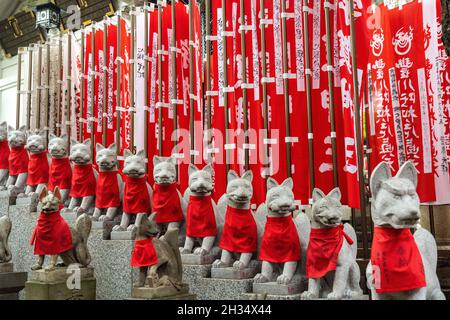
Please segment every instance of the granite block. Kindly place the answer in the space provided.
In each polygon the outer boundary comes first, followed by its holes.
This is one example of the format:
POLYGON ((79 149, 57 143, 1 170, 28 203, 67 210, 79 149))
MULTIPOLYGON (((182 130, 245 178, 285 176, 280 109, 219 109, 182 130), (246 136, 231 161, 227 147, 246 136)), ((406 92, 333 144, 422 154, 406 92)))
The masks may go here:
POLYGON ((193 254, 181 254, 181 259, 183 264, 190 265, 209 265, 213 263, 218 257, 212 254, 201 255, 193 254))
POLYGON ((132 228, 134 229, 130 231, 112 231, 110 235, 111 240, 134 240, 136 236, 136 228, 132 228))
POLYGON ((8 213, 10 204, 11 205, 14 205, 15 203, 16 198, 14 197, 10 197, 9 192, 7 191, 0 191, 0 215, 3 215, 8 213))
POLYGON ((256 274, 257 274, 258 270, 255 268, 248 268, 237 270, 239 269, 235 269, 232 267, 228 267, 226 268, 212 268, 211 271, 211 278, 224 279, 253 279, 256 274))
MULTIPOLYGON (((29 272, 29 281, 46 282, 46 283, 55 282, 60 282, 65 281, 74 273, 69 270, 69 273, 67 267, 58 267, 52 271, 48 271, 44 269, 36 270, 29 272)), ((85 279, 94 278, 94 268, 90 267, 84 268, 79 268, 80 274, 81 279, 85 279)))
POLYGON ((25 284, 25 292, 26 300, 96 300, 96 282, 95 278, 81 280, 79 289, 69 289, 67 285, 66 281, 48 283, 36 281, 27 281, 25 284))
POLYGON ((252 291, 253 279, 232 280, 230 279, 220 279, 205 278, 198 280, 195 284, 191 284, 191 292, 197 295, 198 299, 203 300, 238 300, 243 293, 247 293, 252 291))
POLYGON ((293 281, 287 285, 279 284, 276 282, 257 283, 253 283, 253 293, 260 294, 265 293, 269 295, 293 295, 301 293, 301 283, 297 281, 293 281))
POLYGON ((9 263, 11 262, 7 263, 0 263, 0 273, 11 272, 13 272, 13 263, 9 263))
POLYGON ((166 298, 179 295, 189 294, 189 285, 183 283, 179 289, 177 289, 171 286, 163 286, 154 288, 152 287, 134 287, 132 290, 132 297, 140 299, 151 299, 149 300, 157 299, 166 298))

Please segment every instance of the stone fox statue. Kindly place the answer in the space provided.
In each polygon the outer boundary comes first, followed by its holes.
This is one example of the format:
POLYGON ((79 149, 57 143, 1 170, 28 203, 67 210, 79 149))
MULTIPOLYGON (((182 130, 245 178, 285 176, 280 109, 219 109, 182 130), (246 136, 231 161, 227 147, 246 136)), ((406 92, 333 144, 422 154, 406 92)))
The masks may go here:
POLYGON ((140 268, 139 276, 134 285, 136 287, 142 287, 147 286, 153 288, 165 286, 173 287, 177 291, 180 287, 182 283, 182 264, 178 244, 178 229, 169 227, 164 235, 158 238, 159 229, 155 220, 157 214, 153 213, 149 218, 143 218, 141 222, 137 227, 137 232, 135 246, 132 255, 131 266, 140 268))
POLYGON ((0 190, 6 190, 6 183, 8 178, 9 164, 9 157, 10 151, 7 139, 8 133, 7 134, 8 127, 6 122, 2 122, 1 124, 0 122, 0 190))
POLYGON ((53 192, 48 192, 47 188, 43 189, 39 196, 42 209, 37 221, 37 224, 33 233, 30 243, 34 245, 34 254, 39 256, 37 263, 32 268, 32 270, 38 270, 42 268, 44 261, 46 255, 51 255, 51 262, 46 268, 47 272, 55 269, 58 257, 60 256, 65 266, 72 264, 78 264, 84 267, 88 266, 92 260, 88 248, 87 243, 91 228, 92 222, 90 217, 85 214, 80 215, 76 220, 74 229, 68 225, 60 215, 61 201, 61 197, 58 186, 53 192))
POLYGON ((27 141, 25 148, 29 153, 28 173, 27 180, 27 185, 25 191, 25 195, 30 195, 31 193, 35 193, 39 194, 42 190, 47 184, 49 179, 49 163, 48 154, 46 146, 46 135, 45 131, 41 130, 34 133, 29 133, 27 141))
POLYGON ((223 214, 225 221, 219 245, 222 250, 221 257, 213 263, 213 268, 221 268, 234 266, 232 267, 236 269, 244 269, 248 267, 257 250, 258 233, 254 215, 250 207, 250 202, 253 195, 253 189, 252 185, 253 175, 252 171, 247 171, 240 177, 235 171, 230 170, 228 174, 228 181, 226 193, 219 201, 219 210, 226 210, 223 214))
POLYGON ((24 192, 26 184, 28 172, 28 165, 29 159, 27 151, 25 149, 25 145, 27 141, 26 127, 24 125, 17 130, 10 126, 8 128, 8 143, 10 148, 9 161, 9 176, 7 181, 6 186, 9 191, 11 196, 16 196, 19 194, 24 192))
POLYGON ((320 189, 314 188, 312 195, 313 200, 310 239, 307 251, 307 259, 306 274, 308 278, 308 290, 302 294, 302 299, 311 299, 324 298, 333 299, 354 298, 362 295, 362 291, 359 285, 360 277, 360 270, 356 261, 357 249, 357 241, 356 234, 352 226, 348 224, 342 225, 342 206, 340 201, 341 195, 339 188, 335 188, 326 196, 320 189))
POLYGON ((11 221, 8 216, 4 216, 0 217, 0 263, 6 263, 10 261, 11 261, 12 257, 8 242, 9 235, 11 231, 11 221))
POLYGON ((436 274, 437 260, 437 247, 435 239, 429 232, 418 225, 420 217, 420 201, 416 190, 418 178, 414 164, 409 161, 403 164, 396 175, 392 177, 389 165, 383 161, 374 170, 372 174, 370 184, 372 195, 371 209, 372 217, 375 226, 372 244, 371 259, 366 270, 367 284, 371 291, 373 300, 444 300, 445 296, 441 290, 438 278, 436 274), (411 228, 417 228, 413 235, 411 228))
POLYGON ((267 188, 266 203, 259 206, 255 216, 258 226, 259 259, 262 263, 261 273, 257 274, 254 278, 255 283, 260 283, 276 281, 279 284, 289 284, 295 277, 295 281, 301 282, 305 279, 306 253, 306 249, 309 241, 310 227, 310 223, 305 214, 300 213, 294 219, 291 214, 295 209, 295 201, 293 191, 293 180, 289 178, 279 185, 277 181, 272 178, 268 178, 267 183, 267 188))
POLYGON ((52 192, 57 185, 60 189, 60 193, 62 198, 62 202, 65 206, 68 201, 71 185, 72 173, 72 169, 68 155, 68 136, 64 134, 58 137, 50 133, 49 138, 49 142, 48 149, 51 156, 51 162, 49 170, 49 177, 48 190, 52 192))

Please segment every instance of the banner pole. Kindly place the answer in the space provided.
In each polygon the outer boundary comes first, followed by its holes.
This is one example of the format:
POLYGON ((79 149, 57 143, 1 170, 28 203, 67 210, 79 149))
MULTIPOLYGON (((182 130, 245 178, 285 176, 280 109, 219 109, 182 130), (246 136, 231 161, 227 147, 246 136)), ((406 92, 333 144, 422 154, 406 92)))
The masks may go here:
POLYGON ((117 86, 116 93, 117 91, 116 100, 117 104, 116 109, 116 127, 115 140, 117 147, 117 154, 120 155, 121 143, 121 134, 120 136, 121 128, 121 112, 122 108, 121 103, 121 60, 122 59, 121 54, 122 45, 121 40, 122 42, 121 27, 121 11, 117 11, 117 59, 116 57, 117 64, 116 75, 117 73, 117 86))
MULTIPOLYGON (((171 42, 172 49, 171 53, 172 57, 172 66, 171 64, 172 72, 172 96, 171 103, 173 111, 173 126, 174 130, 178 130, 178 113, 176 99, 177 101, 177 67, 176 58, 177 60, 176 43, 176 5, 175 1, 172 1, 171 6, 172 33, 172 37, 171 42)), ((178 142, 176 139, 174 142, 174 146, 176 149, 178 142)))
POLYGON ((158 117, 158 152, 159 156, 163 156, 162 143, 162 135, 163 109, 162 84, 163 86, 162 77, 162 4, 158 1, 158 100, 159 104, 158 117))
POLYGON ((47 67, 46 65, 47 70, 46 87, 46 103, 44 113, 44 118, 45 124, 44 128, 45 132, 46 142, 48 145, 48 139, 50 127, 49 120, 50 114, 49 110, 50 106, 50 76, 51 72, 50 67, 50 56, 51 46, 50 42, 46 42, 46 61, 47 67))
MULTIPOLYGON (((284 102, 285 126, 286 133, 286 137, 291 137, 290 122, 290 107, 289 84, 289 79, 287 75, 289 71, 288 68, 288 56, 287 37, 286 16, 283 15, 281 21, 282 38, 283 52, 283 70, 284 102)), ((287 161, 286 169, 287 167, 286 173, 288 177, 292 177, 291 146, 292 148, 291 142, 286 142, 286 163, 287 161)), ((281 0, 281 9, 282 13, 286 13, 286 0, 281 0)))
POLYGON ((135 44, 136 22, 136 16, 135 12, 136 8, 133 6, 131 6, 130 9, 131 26, 130 39, 130 61, 129 76, 130 82, 129 80, 130 112, 130 148, 133 153, 136 152, 135 147, 135 140, 134 136, 135 130, 134 128, 135 124, 135 90, 134 92, 135 84, 135 44))
POLYGON ((41 81, 42 69, 41 71, 42 65, 42 46, 41 41, 39 41, 38 46, 38 53, 37 74, 37 88, 36 92, 37 96, 36 103, 35 126, 35 129, 39 130, 40 128, 40 114, 41 110, 40 106, 41 100, 41 89, 42 91, 41 81))
POLYGON ((240 20, 241 28, 240 32, 241 38, 242 70, 242 84, 244 85, 242 88, 242 99, 244 119, 243 123, 244 125, 244 136, 245 140, 244 144, 244 157, 245 163, 244 170, 249 170, 249 151, 248 146, 249 142, 248 133, 248 96, 246 84, 247 84, 247 69, 246 56, 246 39, 245 20, 245 0, 240 0, 240 20))
MULTIPOLYGON (((229 114, 228 97, 228 93, 224 91, 228 86, 228 75, 227 66, 228 68, 227 59, 227 50, 226 27, 226 1, 222 0, 222 32, 223 32, 221 36, 223 44, 223 66, 224 74, 223 72, 224 102, 224 115, 225 127, 224 125, 225 131, 225 142, 227 146, 230 143, 228 133, 229 123, 229 114)), ((228 172, 230 169, 230 150, 227 148, 225 148, 226 162, 226 171, 228 172)))
MULTIPOLYGON (((205 80, 206 88, 206 92, 211 92, 211 38, 210 40, 211 32, 211 0, 205 0, 205 8, 206 14, 205 12, 206 28, 206 56, 205 71, 206 75, 205 80)), ((212 122, 211 97, 208 93, 206 96, 206 105, 207 119, 206 117, 207 125, 207 142, 209 147, 212 148, 212 122)), ((212 154, 208 152, 208 162, 211 163, 212 161, 212 154)))
POLYGON ((69 70, 67 72, 67 89, 68 93, 67 106, 67 115, 66 130, 67 130, 69 150, 70 150, 71 126, 71 108, 72 92, 71 88, 72 84, 71 74, 72 56, 72 36, 70 32, 68 34, 68 43, 67 62, 67 66, 69 70))
MULTIPOLYGON (((148 28, 149 27, 148 20, 148 12, 147 3, 144 6, 144 21, 145 19, 144 26, 144 85, 144 115, 144 151, 147 158, 148 158, 148 66, 149 62, 148 55, 148 39, 149 35, 148 28)), ((148 161, 145 167, 146 167, 146 172, 148 172, 148 161)))
POLYGON ((107 53, 107 35, 108 31, 107 24, 107 19, 105 16, 104 20, 103 31, 103 84, 103 94, 102 127, 103 132, 102 141, 104 146, 106 147, 107 139, 107 108, 108 100, 107 102, 108 96, 108 83, 107 78, 108 74, 107 53))
POLYGON ((191 155, 190 159, 191 163, 195 163, 195 156, 193 152, 195 148, 195 144, 194 115, 194 59, 194 30, 193 19, 194 1, 189 1, 189 98, 190 126, 190 155, 191 155))
MULTIPOLYGON (((62 63, 62 40, 60 35, 57 40, 58 42, 58 51, 57 78, 58 78, 56 86, 56 102, 55 106, 56 110, 56 117, 55 121, 56 123, 55 134, 60 137, 61 133, 61 91, 62 85, 61 87, 62 75, 61 71, 62 63)), ((84 68, 83 70, 84 64, 84 45, 82 45, 82 49, 81 53, 82 57, 81 61, 82 71, 82 75, 84 72, 84 68)), ((80 120, 82 117, 82 107, 83 103, 81 101, 80 113, 80 120)), ((83 102, 83 98, 83 90, 80 96, 83 102)), ((83 82, 82 80, 81 88, 83 88, 83 82)), ((82 33, 82 37, 84 37, 83 32, 82 33)), ((82 39, 82 44, 84 41, 82 39)))
POLYGON ((334 187, 339 187, 338 174, 337 151, 336 135, 335 118, 335 106, 334 91, 333 56, 331 42, 330 10, 330 2, 326 0, 324 4, 325 17, 326 35, 327 64, 328 66, 327 70, 328 76, 329 102, 330 130, 331 129, 330 135, 331 139, 332 153, 333 175, 333 183, 334 187))
POLYGON ((366 215, 366 206, 365 187, 363 161, 363 152, 361 142, 360 103, 359 95, 358 74, 356 56, 356 44, 355 40, 356 34, 354 16, 354 5, 353 0, 349 0, 350 16, 350 27, 351 49, 352 66, 353 86, 353 90, 354 98, 353 96, 354 111, 355 133, 357 153, 358 173, 360 200, 360 206, 362 230, 363 256, 365 259, 369 258, 367 230, 366 215))
POLYGON ((93 155, 94 154, 95 146, 95 131, 94 133, 95 127, 95 107, 94 109, 95 103, 95 77, 96 79, 95 70, 95 62, 96 48, 95 43, 96 45, 95 39, 96 29, 95 25, 92 25, 92 35, 91 39, 92 57, 92 68, 91 73, 92 77, 91 84, 91 94, 92 108, 91 119, 87 119, 91 129, 90 135, 91 145, 90 144, 91 150, 91 154, 93 155))
POLYGON ((80 93, 80 121, 79 136, 77 140, 82 141, 84 129, 84 124, 83 120, 84 112, 84 106, 85 100, 84 96, 85 88, 85 77, 86 79, 85 70, 85 31, 84 24, 81 28, 81 57, 80 55, 81 61, 81 71, 80 69, 81 74, 80 93))
POLYGON ((20 125, 20 111, 21 91, 21 83, 22 63, 22 48, 19 48, 17 57, 18 61, 17 74, 17 81, 16 86, 17 84, 16 101, 16 129, 18 129, 20 125))
POLYGON ((304 8, 303 12, 304 16, 304 37, 305 59, 306 91, 307 112, 308 126, 308 141, 309 163, 310 190, 312 192, 315 186, 314 161, 313 134, 312 113, 311 90, 311 75, 310 56, 309 33, 309 16, 308 16, 310 8, 309 7, 309 1, 305 0, 305 5, 308 9, 304 8))
POLYGON ((30 129, 31 125, 31 102, 32 92, 31 94, 32 86, 32 78, 33 80, 32 74, 33 68, 32 70, 33 56, 33 50, 34 46, 30 46, 28 49, 28 73, 27 94, 27 110, 26 115, 27 113, 26 125, 28 130, 30 129))

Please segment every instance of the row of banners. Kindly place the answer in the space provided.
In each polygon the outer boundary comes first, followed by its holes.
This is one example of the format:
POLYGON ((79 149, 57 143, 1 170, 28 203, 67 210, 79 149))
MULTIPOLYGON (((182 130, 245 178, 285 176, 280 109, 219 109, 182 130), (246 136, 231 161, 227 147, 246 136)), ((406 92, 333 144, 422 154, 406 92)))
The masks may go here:
MULTIPOLYGON (((83 126, 84 138, 90 138, 93 131, 96 142, 101 142, 106 129, 107 145, 115 141, 115 113, 118 106, 121 116, 121 150, 131 147, 131 113, 135 112, 134 142, 137 150, 143 149, 147 135, 149 181, 153 182, 151 176, 153 154, 176 155, 180 160, 179 177, 181 191, 186 190, 188 161, 192 156, 199 167, 212 157, 215 174, 214 179, 216 200, 226 189, 226 151, 230 154, 229 168, 241 173, 244 169, 244 153, 248 151, 250 168, 254 173, 254 204, 265 201, 265 177, 269 175, 280 181, 287 177, 286 145, 291 144, 291 168, 296 199, 302 204, 310 203, 308 138, 313 140, 315 185, 326 192, 333 188, 333 169, 337 170, 342 202, 354 208, 359 208, 358 165, 356 139, 360 139, 366 147, 369 173, 381 160, 389 163, 394 174, 406 160, 413 160, 419 173, 418 191, 421 201, 439 204, 450 203, 449 161, 450 157, 450 66, 441 39, 440 0, 415 1, 399 6, 393 0, 374 7, 371 0, 354 0, 357 61, 351 61, 350 6, 348 0, 285 0, 285 12, 280 0, 266 0, 262 11, 258 0, 241 1, 227 0, 225 9, 220 0, 211 0, 211 29, 210 76, 205 73, 204 31, 201 27, 202 16, 196 5, 192 14, 194 41, 189 40, 189 7, 181 3, 175 3, 175 47, 172 46, 172 26, 171 5, 162 7, 162 35, 158 34, 158 7, 136 8, 131 14, 136 16, 135 56, 130 57, 130 24, 117 17, 85 29, 85 60, 81 61, 80 44, 72 38, 72 52, 71 75, 73 79, 71 109, 72 136, 83 126), (363 137, 356 137, 352 64, 357 63, 363 137), (206 97, 211 99, 212 144, 203 145, 202 137, 207 127, 206 97), (328 73, 332 71, 336 133, 331 131, 328 73), (332 61, 328 64, 325 9, 329 9, 330 15, 332 61), (310 68, 305 67, 305 29, 304 12, 308 12, 310 68), (308 134, 307 79, 311 82, 312 134, 308 134), (269 137, 264 136, 263 96, 267 92, 269 137), (187 134, 191 128, 191 103, 193 111, 195 145, 192 151, 187 134), (261 28, 265 29, 266 75, 263 69, 261 28), (282 18, 286 18, 287 52, 283 50, 282 18), (248 115, 249 142, 243 138, 245 108, 248 115), (332 162, 332 137, 337 139, 337 166, 332 162), (117 102, 117 85, 118 65, 121 73, 120 106, 117 102), (130 105, 130 79, 134 76, 134 107, 130 105), (176 112, 179 130, 174 134, 173 117, 176 112), (80 85, 84 86, 84 105, 80 105, 80 85), (289 101, 289 113, 285 114, 285 93, 289 101), (118 27, 121 31, 121 45, 117 44, 118 27), (146 83, 144 73, 146 62, 148 66, 148 78, 146 83), (159 79, 158 58, 161 58, 161 79, 159 79), (264 151, 269 150, 269 161, 265 162, 264 151), (176 70, 171 66, 176 52, 176 70), (283 58, 287 55, 287 70, 283 65, 283 58), (190 87, 190 71, 193 75, 193 88, 190 87), (161 151, 158 143, 161 122, 161 151), (190 48, 194 56, 190 69, 190 48), (81 74, 81 62, 85 67, 85 75, 81 74), (287 137, 286 123, 290 125, 290 133, 287 137), (107 43, 104 48, 103 39, 105 30, 107 43), (210 90, 206 91, 206 81, 210 81, 210 90), (241 25, 241 10, 246 18, 241 25), (77 117, 83 107, 83 118, 77 117), (174 151, 174 140, 180 144, 174 151), (134 63, 134 75, 129 72, 134 63), (171 80, 175 72, 176 84, 171 80), (145 51, 145 33, 148 46, 145 51)), ((67 120, 67 81, 62 81, 62 129, 67 120)), ((56 114, 56 93, 50 102, 51 114, 56 114)), ((42 79, 52 66, 42 64, 42 79)), ((67 61, 62 62, 62 71, 67 76, 67 61)), ((63 38, 63 50, 67 50, 67 39, 63 38)))

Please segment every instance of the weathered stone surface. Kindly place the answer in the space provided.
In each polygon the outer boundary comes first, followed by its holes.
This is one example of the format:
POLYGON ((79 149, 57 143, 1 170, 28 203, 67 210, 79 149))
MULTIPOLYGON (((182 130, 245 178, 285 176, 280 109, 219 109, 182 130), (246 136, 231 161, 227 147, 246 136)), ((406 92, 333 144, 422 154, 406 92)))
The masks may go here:
POLYGON ((25 287, 25 283, 27 280, 27 272, 4 272, 0 274, 0 300, 18 300, 18 293, 25 287))
POLYGON ((11 272, 13 272, 13 263, 0 263, 0 273, 11 272))
POLYGON ((260 294, 265 293, 269 295, 292 295, 297 294, 301 292, 301 283, 296 281, 292 282, 287 285, 279 284, 277 282, 257 283, 253 283, 253 293, 260 294))
POLYGON ((27 281, 25 285, 25 296, 26 300, 96 300, 96 281, 94 277, 93 278, 81 280, 80 289, 69 289, 65 281, 53 283, 47 283, 35 281, 27 281))
MULTIPOLYGON (((65 281, 73 274, 70 270, 67 273, 68 267, 58 267, 52 271, 47 271, 43 269, 32 271, 30 271, 29 276, 29 281, 33 281, 50 283, 57 282, 65 281)), ((94 278, 94 268, 90 267, 85 268, 80 268, 80 275, 81 279, 85 279, 94 278)))
POLYGON ((7 213, 9 209, 9 206, 15 204, 15 202, 16 198, 10 197, 8 191, 0 191, 0 215, 3 215, 7 213))
POLYGON ((111 240, 134 240, 136 236, 136 230, 135 228, 131 231, 112 231, 111 234, 111 240))
POLYGON ((196 293, 198 298, 202 300, 238 300, 243 293, 251 292, 252 290, 253 279, 232 280, 230 279, 218 279, 204 278, 191 285, 191 292, 196 293))
POLYGON ((39 201, 38 196, 36 193, 34 193, 30 196, 22 197, 18 197, 16 200, 16 205, 27 206, 29 211, 32 212, 38 211, 37 209, 39 201))
POLYGON ((251 279, 257 274, 258 270, 255 268, 246 268, 241 270, 237 270, 232 267, 227 267, 229 268, 212 268, 211 271, 211 278, 224 279, 251 279))
POLYGON ((126 300, 196 300, 197 298, 195 294, 182 294, 178 295, 159 298, 152 299, 136 298, 129 298, 126 300))
POLYGON ((163 286, 154 288, 146 287, 134 287, 132 290, 132 297, 140 299, 153 299, 166 298, 171 296, 175 296, 183 294, 189 294, 189 285, 183 283, 182 287, 177 290, 171 286, 163 286))
POLYGON ((211 273, 211 265, 189 265, 183 264, 183 278, 189 280, 188 282, 190 283, 195 281, 199 278, 210 277, 211 273))
POLYGON ((73 224, 76 220, 78 216, 77 213, 72 211, 68 209, 66 209, 61 212, 61 216, 70 224, 73 224))
POLYGON ((190 265, 207 265, 211 264, 216 260, 217 256, 212 254, 203 255, 189 254, 181 254, 181 259, 183 264, 190 265))

